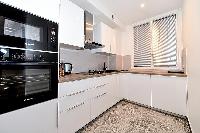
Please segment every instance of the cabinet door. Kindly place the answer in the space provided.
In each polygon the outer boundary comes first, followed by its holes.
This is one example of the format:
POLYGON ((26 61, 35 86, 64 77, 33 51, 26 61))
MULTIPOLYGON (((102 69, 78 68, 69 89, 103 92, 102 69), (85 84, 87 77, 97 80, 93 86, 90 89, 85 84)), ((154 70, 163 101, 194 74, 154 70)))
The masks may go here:
POLYGON ((94 31, 93 35, 94 33, 94 41, 101 44, 105 46, 105 47, 94 50, 94 52, 103 52, 110 53, 111 51, 111 44, 113 39, 112 34, 112 29, 107 25, 102 22, 97 22, 96 24, 95 22, 93 33, 94 31))
POLYGON ((124 74, 122 75, 121 76, 121 81, 120 85, 122 93, 122 97, 131 101, 146 105, 151 106, 151 88, 150 77, 149 75, 137 74, 124 74))
POLYGON ((46 0, 22 0, 18 1, 14 0, 1 0, 1 1, 14 7, 16 7, 20 9, 24 10, 33 14, 55 22, 58 22, 59 14, 59 8, 60 0, 50 0, 52 1, 46 0))
POLYGON ((57 133, 57 99, 55 99, 28 107, 14 111, 4 114, 0 115, 0 133, 57 133))
POLYGON ((152 106, 156 108, 160 109, 174 113, 186 116, 186 96, 187 92, 186 85, 186 78, 184 77, 176 77, 158 76, 153 76, 151 77, 152 85, 152 106))
POLYGON ((110 84, 109 83, 108 91, 109 89, 108 93, 109 91, 110 102, 110 106, 109 107, 113 106, 114 105, 119 101, 122 99, 119 97, 119 85, 118 74, 115 74, 107 76, 110 78, 108 79, 110 84))
POLYGON ((103 92, 101 93, 100 93, 91 99, 91 120, 95 119, 97 117, 105 111, 106 111, 107 108, 108 110, 108 103, 109 99, 108 92, 103 92))
POLYGON ((60 43, 62 43, 76 46, 83 47, 84 47, 84 10, 79 7, 71 2, 72 1, 66 0, 61 0, 60 10, 59 25, 59 37, 60 43))
POLYGON ((111 38, 111 28, 107 25, 103 23, 101 23, 101 29, 102 39, 101 37, 102 41, 102 44, 106 46, 103 48, 102 49, 103 53, 104 52, 110 53, 111 51, 110 52, 111 47, 110 49, 111 45, 111 40, 110 42, 111 38))
POLYGON ((74 133, 84 126, 88 123, 89 123, 90 119, 90 106, 89 102, 85 101, 74 105, 74 106, 69 108, 65 110, 61 110, 59 111, 59 115, 58 132, 61 133, 74 133))

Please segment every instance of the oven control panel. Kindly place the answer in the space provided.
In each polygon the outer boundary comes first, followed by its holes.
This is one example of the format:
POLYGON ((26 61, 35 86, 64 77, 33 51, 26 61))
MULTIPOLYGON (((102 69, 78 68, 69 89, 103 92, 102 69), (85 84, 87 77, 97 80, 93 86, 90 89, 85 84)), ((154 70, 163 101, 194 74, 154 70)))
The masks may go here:
POLYGON ((48 51, 52 51, 57 52, 58 50, 58 29, 57 31, 58 27, 57 25, 53 25, 49 27, 48 32, 48 51))
POLYGON ((0 48, 0 61, 4 61, 4 62, 8 61, 21 62, 56 62, 58 57, 58 54, 49 53, 45 52, 32 51, 28 51, 16 49, 0 48))

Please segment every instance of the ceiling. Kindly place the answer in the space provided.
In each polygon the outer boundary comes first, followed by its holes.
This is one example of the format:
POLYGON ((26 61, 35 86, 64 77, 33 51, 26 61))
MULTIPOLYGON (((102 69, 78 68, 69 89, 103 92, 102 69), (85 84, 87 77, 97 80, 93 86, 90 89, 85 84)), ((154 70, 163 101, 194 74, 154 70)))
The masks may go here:
POLYGON ((137 22, 143 20, 147 18, 150 18, 157 15, 171 11, 176 9, 181 8, 183 0, 100 0, 100 1, 102 4, 104 6, 114 14, 123 24, 127 25, 132 24, 135 22, 137 22), (144 8, 142 8, 139 6, 143 3, 145 4, 144 8))

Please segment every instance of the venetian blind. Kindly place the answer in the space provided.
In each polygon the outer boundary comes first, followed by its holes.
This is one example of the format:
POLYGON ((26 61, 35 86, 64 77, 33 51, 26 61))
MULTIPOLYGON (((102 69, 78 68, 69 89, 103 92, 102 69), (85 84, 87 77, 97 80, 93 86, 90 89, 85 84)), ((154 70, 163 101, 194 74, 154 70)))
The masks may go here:
POLYGON ((147 23, 137 26, 134 27, 134 67, 150 67, 151 65, 151 59, 152 61, 151 52, 151 36, 150 23, 147 23))
POLYGON ((177 47, 176 28, 176 15, 174 14, 169 16, 161 18, 161 19, 154 20, 152 24, 152 47, 153 61, 153 65, 156 67, 160 67, 165 66, 169 67, 172 66, 176 66, 177 62, 177 47))

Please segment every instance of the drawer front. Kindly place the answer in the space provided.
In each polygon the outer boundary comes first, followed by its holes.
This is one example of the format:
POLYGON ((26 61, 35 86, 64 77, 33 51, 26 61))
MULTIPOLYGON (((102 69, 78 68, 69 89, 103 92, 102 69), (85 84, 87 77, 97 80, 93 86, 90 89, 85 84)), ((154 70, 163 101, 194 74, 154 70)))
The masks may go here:
POLYGON ((73 107, 74 104, 77 104, 81 102, 79 101, 86 101, 90 99, 90 93, 91 93, 90 89, 86 89, 88 90, 80 90, 80 91, 75 93, 73 92, 69 94, 67 94, 62 97, 58 99, 59 103, 59 110, 62 111, 67 109, 73 107))
POLYGON ((109 84, 107 83, 104 83, 97 85, 92 89, 91 90, 90 94, 91 98, 93 98, 103 93, 108 92, 108 88, 109 84))
POLYGON ((104 92, 100 94, 91 99, 91 120, 95 119, 97 117, 105 111, 106 111, 107 108, 108 110, 108 104, 106 103, 110 101, 108 101, 109 99, 109 97, 107 92, 104 92))
POLYGON ((92 88, 92 83, 91 85, 92 80, 91 79, 88 79, 84 80, 70 82, 60 83, 59 86, 58 97, 61 98, 66 96, 67 95, 73 95, 82 91, 87 90, 91 88, 92 88))
POLYGON ((58 131, 60 133, 74 133, 84 126, 88 123, 89 123, 90 119, 90 103, 86 101, 84 101, 73 105, 72 107, 66 109, 61 112, 59 112, 59 116, 58 131))

